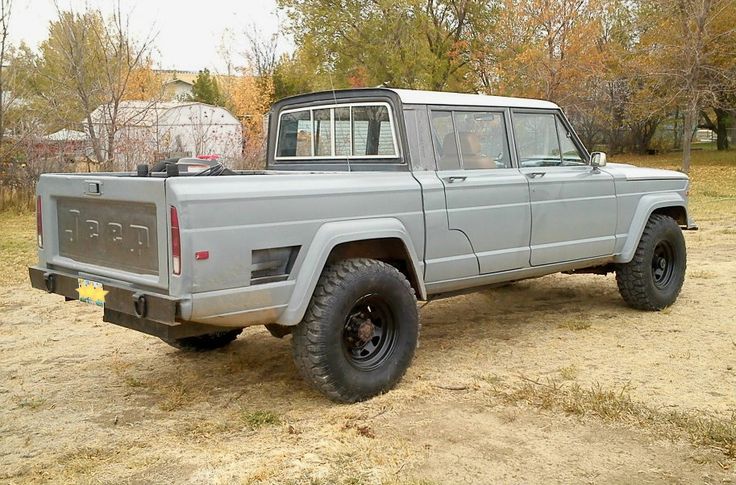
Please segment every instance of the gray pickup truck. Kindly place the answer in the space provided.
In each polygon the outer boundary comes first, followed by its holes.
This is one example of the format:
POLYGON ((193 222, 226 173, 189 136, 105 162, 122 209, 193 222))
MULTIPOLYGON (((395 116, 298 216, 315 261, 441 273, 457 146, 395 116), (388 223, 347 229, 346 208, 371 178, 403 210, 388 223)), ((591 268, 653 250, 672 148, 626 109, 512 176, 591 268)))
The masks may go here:
POLYGON ((659 310, 675 302, 685 277, 686 251, 682 228, 695 229, 687 214, 688 177, 682 173, 606 163, 605 153, 589 154, 557 105, 546 101, 464 94, 388 89, 353 89, 296 96, 277 102, 270 111, 266 171, 231 171, 218 164, 205 168, 173 162, 139 167, 136 173, 44 174, 37 183, 38 265, 29 269, 33 287, 104 307, 104 320, 153 335, 180 349, 205 350, 226 346, 247 326, 264 325, 278 338, 291 333, 295 365, 308 382, 333 400, 353 403, 391 389, 404 374, 416 350, 420 326, 416 302, 556 272, 614 273, 623 301, 640 310, 659 310))

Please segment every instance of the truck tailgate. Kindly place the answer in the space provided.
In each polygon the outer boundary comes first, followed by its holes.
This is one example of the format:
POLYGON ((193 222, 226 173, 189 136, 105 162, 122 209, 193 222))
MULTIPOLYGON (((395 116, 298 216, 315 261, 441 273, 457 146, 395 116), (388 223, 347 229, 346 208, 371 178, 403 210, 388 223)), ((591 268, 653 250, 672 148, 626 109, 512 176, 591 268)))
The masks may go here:
POLYGON ((40 255, 41 262, 52 268, 71 270, 82 276, 100 276, 118 281, 164 289, 168 287, 168 264, 167 209, 165 193, 165 179, 99 174, 50 174, 41 176, 37 190, 42 204, 44 239, 40 255))

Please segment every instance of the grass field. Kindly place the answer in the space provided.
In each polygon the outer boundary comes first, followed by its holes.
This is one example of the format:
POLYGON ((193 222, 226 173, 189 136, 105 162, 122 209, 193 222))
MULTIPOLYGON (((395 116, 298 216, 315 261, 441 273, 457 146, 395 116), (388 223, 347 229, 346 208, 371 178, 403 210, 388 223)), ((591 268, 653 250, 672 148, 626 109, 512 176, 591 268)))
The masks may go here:
MULTIPOLYGON (((627 309, 618 295, 613 276, 555 275, 430 303, 422 308, 422 342, 412 367, 395 390, 359 405, 335 405, 309 389, 300 379, 290 357, 290 339, 276 340, 261 328, 249 328, 230 348, 194 355, 176 351, 154 338, 102 322, 99 309, 28 288, 26 266, 35 260, 35 224, 33 214, 0 214, 0 433, 0 483, 408 483, 736 483, 736 171, 736 152, 695 151, 692 170, 691 211, 701 230, 687 233, 688 279, 677 303, 659 314, 627 309)), ((678 154, 649 157, 615 156, 612 161, 671 168, 679 166, 678 154)))

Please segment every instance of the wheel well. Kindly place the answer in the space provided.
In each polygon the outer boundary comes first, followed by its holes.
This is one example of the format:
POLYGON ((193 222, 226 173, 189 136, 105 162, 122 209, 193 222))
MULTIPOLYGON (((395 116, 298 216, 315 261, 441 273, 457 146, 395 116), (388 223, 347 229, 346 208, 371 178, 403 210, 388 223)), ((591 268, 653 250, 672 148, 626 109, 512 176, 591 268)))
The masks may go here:
POLYGON ((354 241, 339 244, 333 248, 327 260, 328 264, 340 260, 354 258, 368 258, 378 260, 390 264, 395 267, 405 275, 414 289, 418 299, 421 295, 419 277, 415 272, 409 253, 403 241, 397 238, 379 238, 377 239, 354 241))
POLYGON ((651 214, 660 214, 668 216, 675 220, 679 225, 686 226, 687 224, 687 216, 686 209, 681 206, 671 206, 669 207, 663 207, 655 209, 651 214))

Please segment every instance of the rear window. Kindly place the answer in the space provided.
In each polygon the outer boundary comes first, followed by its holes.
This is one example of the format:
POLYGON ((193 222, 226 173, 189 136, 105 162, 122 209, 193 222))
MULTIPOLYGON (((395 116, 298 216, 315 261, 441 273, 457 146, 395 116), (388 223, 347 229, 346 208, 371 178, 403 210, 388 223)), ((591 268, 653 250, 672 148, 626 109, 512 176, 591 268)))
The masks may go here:
POLYGON ((394 159, 399 157, 393 118, 390 106, 385 103, 357 104, 324 106, 281 112, 279 119, 276 152, 276 160, 301 159, 335 159, 358 158, 394 159))

